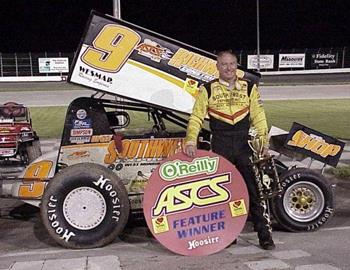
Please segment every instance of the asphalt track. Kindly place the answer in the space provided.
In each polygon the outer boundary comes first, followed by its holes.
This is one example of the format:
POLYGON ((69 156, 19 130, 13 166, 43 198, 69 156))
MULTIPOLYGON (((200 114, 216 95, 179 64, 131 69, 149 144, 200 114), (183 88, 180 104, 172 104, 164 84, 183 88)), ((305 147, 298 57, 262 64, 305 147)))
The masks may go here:
MULTIPOLYGON (((39 106, 66 106, 75 98, 83 96, 89 96, 95 93, 94 90, 81 87, 64 82, 39 83, 0 83, 0 104, 10 101, 13 101, 25 104, 30 107, 39 106)), ((284 100, 307 99, 350 99, 350 84, 336 84, 316 85, 261 85, 260 89, 263 100, 284 100)))

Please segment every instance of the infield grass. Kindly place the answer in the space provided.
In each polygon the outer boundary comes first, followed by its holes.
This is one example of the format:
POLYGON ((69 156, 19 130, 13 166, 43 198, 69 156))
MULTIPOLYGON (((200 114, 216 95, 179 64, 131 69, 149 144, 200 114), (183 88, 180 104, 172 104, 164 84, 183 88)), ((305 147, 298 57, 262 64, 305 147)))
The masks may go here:
MULTIPOLYGON (((329 100, 299 100, 265 101, 264 104, 267 116, 269 127, 273 125, 288 131, 293 122, 297 122, 328 135, 341 139, 350 139, 350 99, 333 99, 329 100)), ((33 125, 38 134, 42 138, 60 138, 62 131, 67 107, 32 107, 31 112, 33 121, 33 125)), ((134 112, 132 124, 133 128, 138 127, 144 127, 148 119, 146 115, 142 116, 134 112)), ((177 127, 169 127, 173 132, 177 127)))

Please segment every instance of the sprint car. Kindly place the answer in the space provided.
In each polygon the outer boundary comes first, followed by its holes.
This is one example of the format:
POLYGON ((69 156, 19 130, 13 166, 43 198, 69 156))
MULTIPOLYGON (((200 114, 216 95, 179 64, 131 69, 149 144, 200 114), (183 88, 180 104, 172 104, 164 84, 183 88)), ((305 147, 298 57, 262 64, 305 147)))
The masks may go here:
MULTIPOLYGON (((108 244, 121 234, 129 218, 142 212, 143 191, 149 177, 162 160, 182 150, 182 144, 185 136, 187 117, 158 107, 131 101, 83 97, 75 100, 68 106, 60 150, 43 155, 30 164, 17 180, 11 179, 2 179, 2 196, 16 197, 30 204, 40 207, 42 221, 50 235, 61 245, 70 248, 92 248, 108 244)), ((315 171, 305 168, 288 167, 276 159, 275 162, 283 192, 269 200, 273 217, 285 229, 292 231, 312 231, 318 229, 331 217, 334 210, 333 193, 331 185, 323 175, 315 171)), ((199 137, 199 148, 210 150, 210 131, 204 128, 199 137)))
MULTIPOLYGON (((141 213, 144 188, 153 171, 166 158, 182 150, 188 118, 198 92, 198 85, 217 77, 215 55, 126 22, 93 11, 71 67, 68 82, 81 85, 97 92, 90 97, 82 97, 71 102, 67 111, 59 150, 48 153, 33 161, 17 179, 1 179, 1 196, 17 198, 27 203, 40 207, 42 221, 49 234, 61 245, 70 248, 91 248, 103 246, 113 241, 123 230, 130 216, 141 213)), ((318 229, 331 217, 334 210, 333 191, 330 182, 320 173, 306 168, 291 167, 274 158, 273 171, 277 172, 281 189, 276 196, 268 199, 272 215, 280 226, 290 231, 312 231, 318 229)), ((336 143, 327 143, 313 132, 310 136, 301 129, 294 130, 283 142, 295 148, 291 152, 302 150, 310 152, 316 158, 320 156, 334 165, 341 154, 341 150, 336 143)), ((210 150, 210 130, 204 126, 198 140, 199 148, 210 150)), ((237 76, 258 83, 260 74, 238 67, 237 76)), ((277 143, 271 143, 275 150, 283 152, 277 143)))

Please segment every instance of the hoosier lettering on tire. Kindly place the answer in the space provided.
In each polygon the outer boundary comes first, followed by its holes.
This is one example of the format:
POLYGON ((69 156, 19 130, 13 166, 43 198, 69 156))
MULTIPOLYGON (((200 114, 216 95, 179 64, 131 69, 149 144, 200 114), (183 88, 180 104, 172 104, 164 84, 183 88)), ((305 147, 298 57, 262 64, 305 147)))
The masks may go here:
POLYGON ((276 196, 271 202, 273 215, 279 224, 286 230, 295 232, 302 231, 313 231, 318 229, 326 223, 332 215, 334 211, 333 190, 327 180, 319 173, 306 168, 294 168, 281 175, 280 178, 283 192, 280 196, 276 196))
POLYGON ((112 171, 98 164, 86 163, 69 166, 58 173, 49 183, 42 198, 41 209, 41 215, 44 225, 49 233, 60 245, 70 248, 94 248, 103 246, 111 242, 123 231, 129 216, 130 207, 126 189, 118 177, 112 171))

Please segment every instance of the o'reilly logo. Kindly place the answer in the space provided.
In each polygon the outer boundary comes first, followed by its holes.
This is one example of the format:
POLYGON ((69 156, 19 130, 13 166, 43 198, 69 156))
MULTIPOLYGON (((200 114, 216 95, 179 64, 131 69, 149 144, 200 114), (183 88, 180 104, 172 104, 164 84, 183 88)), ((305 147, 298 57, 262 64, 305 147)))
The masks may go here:
POLYGON ((176 160, 168 162, 163 163, 160 168, 159 173, 160 171, 160 176, 163 180, 167 181, 171 181, 178 178, 181 178, 205 173, 206 174, 214 174, 217 170, 219 161, 219 157, 215 157, 211 158, 207 157, 202 157, 192 160, 194 161, 190 162, 180 160, 176 160))

